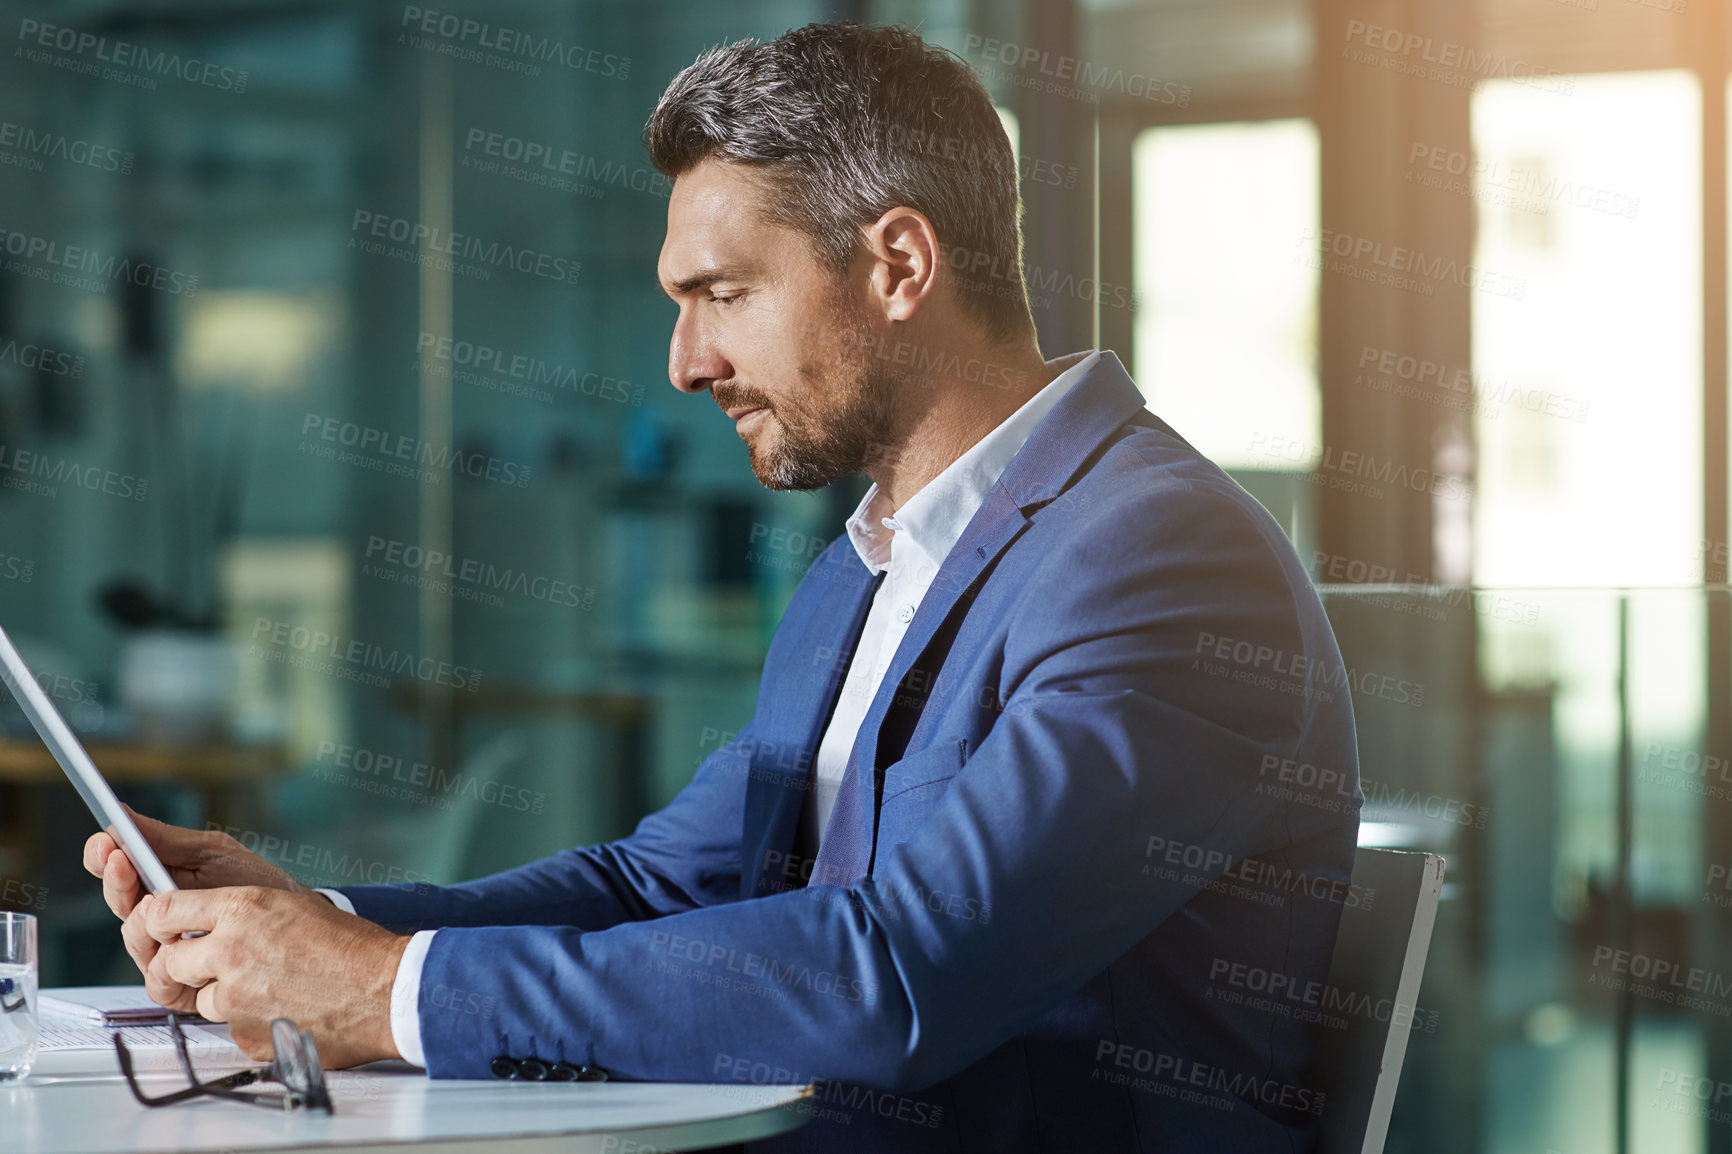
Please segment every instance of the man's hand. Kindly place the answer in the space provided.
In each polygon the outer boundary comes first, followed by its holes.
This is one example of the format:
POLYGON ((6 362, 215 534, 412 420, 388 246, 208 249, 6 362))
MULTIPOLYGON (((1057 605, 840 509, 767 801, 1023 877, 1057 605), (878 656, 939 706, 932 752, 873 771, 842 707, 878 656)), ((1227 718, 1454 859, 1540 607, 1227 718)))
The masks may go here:
POLYGON ((336 1069, 399 1055, 391 1033, 390 1001, 399 961, 409 941, 359 917, 344 913, 318 895, 251 886, 174 892, 144 897, 127 919, 124 931, 131 952, 136 939, 148 938, 155 944, 145 969, 147 993, 162 1005, 197 1011, 209 1020, 229 1022, 234 1041, 252 1058, 271 1058, 270 1021, 285 1016, 315 1036, 322 1063, 336 1069), (205 937, 181 940, 182 932, 209 931, 205 937))
MULTIPOLYGON (((175 882, 182 889, 205 889, 230 886, 255 886, 297 892, 303 889, 281 870, 253 854, 232 837, 222 831, 198 831, 176 827, 138 814, 127 807, 129 813, 175 882)), ((146 892, 134 864, 108 832, 93 834, 85 844, 83 863, 88 872, 102 879, 105 900, 117 917, 127 919, 146 892)))

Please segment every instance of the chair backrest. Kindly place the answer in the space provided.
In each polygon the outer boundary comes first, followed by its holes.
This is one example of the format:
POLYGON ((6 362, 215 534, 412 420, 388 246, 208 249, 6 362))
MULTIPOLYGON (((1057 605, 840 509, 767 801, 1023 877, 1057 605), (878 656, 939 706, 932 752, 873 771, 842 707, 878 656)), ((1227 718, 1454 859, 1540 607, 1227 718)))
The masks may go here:
POLYGON ((1331 1016, 1345 1019, 1345 1025, 1325 1023, 1311 1084, 1327 1096, 1321 1116, 1320 1154, 1382 1154, 1408 1040, 1416 1024, 1417 998, 1441 892, 1444 862, 1438 855, 1360 847, 1352 870, 1353 893, 1361 899, 1343 909, 1329 977, 1331 1016))

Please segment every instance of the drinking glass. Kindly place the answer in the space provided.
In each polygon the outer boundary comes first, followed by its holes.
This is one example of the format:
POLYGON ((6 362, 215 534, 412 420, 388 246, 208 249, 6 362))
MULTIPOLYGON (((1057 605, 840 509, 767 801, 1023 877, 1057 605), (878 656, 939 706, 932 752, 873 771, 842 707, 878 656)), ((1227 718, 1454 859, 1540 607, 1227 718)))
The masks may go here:
POLYGON ((38 1021, 37 989, 38 971, 37 919, 32 915, 0 911, 0 1083, 26 1078, 33 1067, 37 1051, 38 1021))

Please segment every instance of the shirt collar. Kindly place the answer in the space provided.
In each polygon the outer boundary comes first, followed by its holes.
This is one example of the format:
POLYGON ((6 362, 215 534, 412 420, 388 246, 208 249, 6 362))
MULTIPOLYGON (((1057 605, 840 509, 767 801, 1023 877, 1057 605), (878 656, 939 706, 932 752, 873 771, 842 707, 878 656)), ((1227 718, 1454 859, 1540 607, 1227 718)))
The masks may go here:
POLYGON ((893 542, 903 560, 921 562, 933 572, 941 565, 1008 465, 1044 417, 1075 384, 1092 370, 1100 357, 1100 350, 1090 350, 1046 362, 1055 367, 1070 362, 1054 379, 905 502, 900 510, 892 510, 888 497, 874 482, 846 524, 846 531, 861 561, 875 574, 889 569, 893 542))

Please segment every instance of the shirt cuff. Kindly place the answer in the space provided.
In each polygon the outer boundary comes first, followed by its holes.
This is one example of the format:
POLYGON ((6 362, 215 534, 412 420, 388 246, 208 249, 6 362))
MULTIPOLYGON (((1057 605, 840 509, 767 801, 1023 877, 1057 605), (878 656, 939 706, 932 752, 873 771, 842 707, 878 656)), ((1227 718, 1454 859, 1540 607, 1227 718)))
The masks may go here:
POLYGON ((339 909, 346 913, 355 914, 356 910, 352 902, 344 895, 336 890, 325 888, 316 888, 314 892, 324 895, 339 909))
POLYGON ((390 1014, 393 1041, 403 1060, 422 1068, 426 1067, 418 1011, 419 993, 423 968, 435 931, 421 930, 413 935, 401 958, 392 989, 390 1014))

